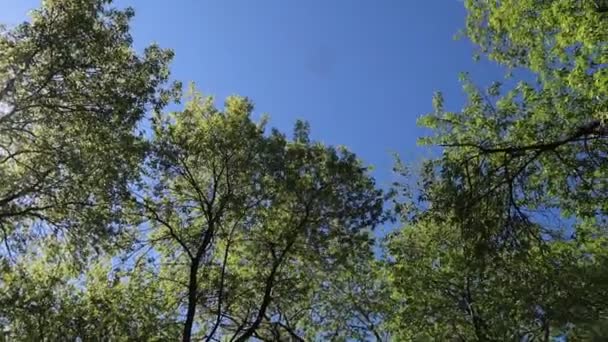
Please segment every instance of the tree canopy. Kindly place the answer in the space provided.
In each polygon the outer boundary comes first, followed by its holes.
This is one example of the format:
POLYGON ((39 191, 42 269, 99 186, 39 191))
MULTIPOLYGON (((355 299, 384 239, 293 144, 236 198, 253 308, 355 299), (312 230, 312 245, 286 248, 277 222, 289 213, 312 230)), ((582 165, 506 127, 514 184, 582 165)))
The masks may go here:
POLYGON ((128 21, 133 15, 133 10, 120 11, 107 6, 108 1, 65 1, 47 0, 40 9, 33 12, 31 21, 3 31, 0 37, 0 125, 2 132, 0 139, 1 158, 0 163, 0 222, 8 254, 39 234, 60 233, 66 240, 103 243, 103 236, 116 234, 122 200, 129 196, 128 184, 137 177, 143 150, 143 140, 132 132, 147 110, 162 107, 170 88, 164 88, 168 75, 168 65, 173 53, 155 46, 148 47, 141 56, 133 50, 128 21))
POLYGON ((440 147, 442 152, 415 169, 395 160, 396 183, 385 189, 371 176, 371 167, 346 147, 328 145, 312 139, 307 121, 296 121, 291 136, 269 127, 266 116, 256 121, 252 99, 231 95, 220 105, 192 87, 184 97, 179 82, 170 82, 171 51, 152 44, 139 53, 133 47, 129 24, 135 11, 115 8, 111 0, 44 0, 29 22, 0 30, 0 341, 171 341, 556 341, 604 341, 608 334, 608 5, 605 1, 467 0, 465 36, 477 46, 479 54, 525 75, 512 88, 499 83, 478 87, 465 72, 461 79, 466 100, 461 110, 451 110, 440 92, 433 97, 434 111, 420 117, 419 124, 432 132, 419 140, 421 145, 440 147), (399 225, 384 237, 374 229, 392 221, 399 225))

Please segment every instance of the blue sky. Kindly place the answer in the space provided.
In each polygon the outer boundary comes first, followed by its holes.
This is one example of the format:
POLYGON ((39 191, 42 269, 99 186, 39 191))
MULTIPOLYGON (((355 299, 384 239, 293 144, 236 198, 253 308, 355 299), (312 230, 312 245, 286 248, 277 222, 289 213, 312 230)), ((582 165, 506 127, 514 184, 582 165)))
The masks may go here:
MULTIPOLYGON (((194 81, 205 94, 215 95, 220 102, 226 95, 237 94, 250 97, 256 105, 257 114, 269 113, 272 125, 290 133, 294 122, 298 118, 310 121, 314 138, 330 144, 347 145, 366 162, 375 166, 374 174, 382 186, 391 180, 392 152, 399 152, 405 161, 413 164, 430 155, 429 151, 416 145, 416 138, 428 133, 416 126, 416 118, 430 110, 433 91, 444 91, 447 108, 457 109, 463 104, 463 96, 458 79, 459 72, 468 71, 476 82, 482 85, 503 77, 503 72, 490 62, 473 62, 473 47, 467 40, 453 40, 454 35, 464 26, 465 12, 462 1, 453 0, 308 0, 304 1, 270 0, 118 0, 118 6, 132 6, 136 9, 133 31, 136 47, 141 48, 152 42, 174 49, 176 57, 172 67, 174 78, 185 82, 194 81)), ((0 7, 0 22, 14 24, 24 20, 28 10, 39 6, 40 0, 2 0, 0 7)))

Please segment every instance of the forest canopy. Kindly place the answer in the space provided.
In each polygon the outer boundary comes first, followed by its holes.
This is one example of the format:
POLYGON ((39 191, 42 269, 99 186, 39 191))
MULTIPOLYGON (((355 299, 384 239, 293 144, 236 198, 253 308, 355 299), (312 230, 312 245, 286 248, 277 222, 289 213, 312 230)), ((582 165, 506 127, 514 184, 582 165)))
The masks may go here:
POLYGON ((417 168, 395 159, 396 183, 383 187, 372 177, 372 168, 346 147, 329 145, 312 139, 307 121, 295 121, 290 135, 269 126, 268 118, 255 119, 252 99, 230 95, 221 105, 192 86, 186 91, 170 74, 173 51, 156 45, 135 50, 130 25, 135 10, 118 8, 109 0, 45 0, 28 21, 13 27, 0 26, 0 341, 601 341, 608 337, 608 5, 605 1, 539 0, 465 0, 466 22, 462 34, 476 45, 478 56, 528 75, 505 85, 498 80, 487 87, 478 86, 466 75, 460 78, 467 97, 462 109, 451 110, 440 92, 432 96, 434 110, 417 121, 431 133, 419 139, 420 145, 440 148, 440 152, 417 168), (399 226, 384 237, 376 229, 393 222, 399 226))

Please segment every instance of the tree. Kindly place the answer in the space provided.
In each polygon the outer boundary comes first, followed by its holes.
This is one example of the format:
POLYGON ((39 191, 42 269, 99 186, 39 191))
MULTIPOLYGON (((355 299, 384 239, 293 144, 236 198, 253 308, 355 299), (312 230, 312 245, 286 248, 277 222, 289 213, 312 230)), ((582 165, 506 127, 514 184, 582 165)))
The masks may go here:
POLYGON ((462 213, 456 205, 445 205, 456 197, 463 202, 462 194, 448 177, 426 173, 424 179, 425 186, 420 195, 424 203, 405 203, 410 210, 404 218, 405 227, 391 235, 388 242, 389 259, 387 265, 395 311, 388 319, 389 331, 398 339, 420 341, 428 340, 479 341, 532 340, 550 341, 553 337, 572 336, 584 333, 588 326, 602 320, 605 306, 607 254, 604 246, 608 235, 590 219, 576 225, 576 237, 562 238, 556 231, 551 239, 537 239, 542 227, 529 221, 519 221, 513 237, 504 233, 505 221, 512 220, 502 206, 509 205, 509 201, 486 199, 482 211, 462 213))
POLYGON ((513 0, 503 1, 481 0, 466 0, 467 13, 466 35, 479 46, 480 52, 487 54, 490 58, 511 67, 524 67, 540 75, 546 84, 557 82, 567 86, 580 96, 584 96, 588 99, 599 97, 605 108, 608 91, 608 72, 605 67, 608 57, 608 48, 605 43, 608 38, 608 12, 605 0, 574 1, 562 0, 538 1, 534 0, 513 0))
POLYGON ((22 255, 14 265, 4 264, 0 280, 0 328, 8 334, 8 340, 42 341, 73 340, 91 341, 95 340, 130 341, 135 340, 158 341, 173 340, 179 337, 180 330, 175 309, 177 300, 152 276, 153 272, 149 264, 141 263, 135 266, 139 272, 121 270, 112 266, 111 257, 107 255, 89 263, 87 271, 81 272, 79 266, 74 263, 62 242, 57 240, 39 245, 38 251, 22 255))
POLYGON ((389 240, 394 301, 401 302, 398 313, 390 325, 395 335, 407 339, 502 340, 538 339, 547 341, 556 336, 582 336, 589 327, 600 328, 604 320, 603 306, 606 261, 604 248, 608 208, 607 148, 608 130, 605 122, 606 100, 606 14, 591 1, 471 1, 466 2, 468 13, 466 34, 491 58, 510 67, 526 68, 538 77, 536 83, 522 82, 505 93, 498 82, 483 90, 474 86, 465 74, 463 81, 467 102, 461 111, 445 111, 441 93, 434 97, 435 111, 421 119, 420 124, 434 130, 433 136, 422 139, 422 143, 443 146, 443 155, 425 165, 417 200, 398 207, 409 209, 404 217, 405 227, 389 240))
POLYGON ((588 322, 596 322, 603 315, 605 288, 606 254, 604 250, 592 247, 597 241, 582 240, 554 242, 532 248, 524 252, 505 251, 490 258, 472 257, 467 254, 468 241, 458 234, 458 230, 435 222, 427 222, 405 228, 403 233, 393 238, 390 247, 395 262, 391 265, 394 297, 400 304, 389 325, 394 335, 404 340, 417 340, 436 339, 461 341, 550 340, 555 337, 585 333, 588 322))
MULTIPOLYGON (((101 247, 104 237, 116 234, 122 202, 129 194, 128 184, 138 176, 139 163, 143 155, 143 141, 133 132, 148 109, 160 109, 167 101, 170 89, 162 87, 168 78, 168 64, 173 55, 171 51, 150 45, 141 56, 134 51, 129 30, 129 21, 133 15, 133 9, 119 10, 110 7, 110 0, 44 0, 41 8, 32 12, 32 20, 10 29, 2 29, 0 38, 0 222, 7 253, 40 234, 60 233, 67 241, 101 247)), ((85 250, 74 248, 73 252, 85 250)))
POLYGON ((176 295, 184 298, 183 341, 191 341, 193 334, 208 341, 215 340, 217 336, 229 336, 236 341, 245 341, 252 337, 273 336, 270 330, 278 329, 295 338, 299 333, 285 318, 283 312, 296 302, 309 299, 310 287, 322 282, 323 271, 338 266, 359 249, 369 251, 371 237, 367 231, 383 220, 382 194, 355 155, 342 148, 329 147, 309 141, 307 124, 298 122, 292 142, 274 129, 269 135, 264 133, 264 122, 257 124, 250 119, 253 106, 246 98, 228 97, 223 112, 214 107, 212 98, 205 98, 193 91, 192 97, 183 111, 156 117, 154 124, 153 154, 149 158, 148 176, 136 204, 145 220, 142 224, 152 230, 139 238, 140 243, 151 243, 160 254, 160 277, 175 284, 176 295))
POLYGON ((456 112, 445 110, 441 93, 435 96, 435 112, 422 118, 421 124, 435 130, 435 136, 423 139, 423 143, 437 144, 445 148, 442 164, 456 171, 452 173, 462 191, 477 194, 467 205, 472 212, 488 198, 500 193, 507 193, 509 205, 504 207, 515 219, 539 221, 538 212, 556 211, 573 220, 593 219, 599 227, 605 225, 608 189, 607 168, 608 129, 605 122, 606 98, 603 88, 608 81, 608 75, 601 65, 605 64, 606 35, 604 13, 593 6, 592 1, 571 2, 567 1, 519 1, 515 2, 467 1, 469 11, 467 33, 490 57, 508 65, 528 68, 539 76, 537 84, 521 82, 511 90, 502 93, 500 83, 495 83, 485 90, 477 89, 465 76, 463 81, 468 100, 464 108, 456 112))

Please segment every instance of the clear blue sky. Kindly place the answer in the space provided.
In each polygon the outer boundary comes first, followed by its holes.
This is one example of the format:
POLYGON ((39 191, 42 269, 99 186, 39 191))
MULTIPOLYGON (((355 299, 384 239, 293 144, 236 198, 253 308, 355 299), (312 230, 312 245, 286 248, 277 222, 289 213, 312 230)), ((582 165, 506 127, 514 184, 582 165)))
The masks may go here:
MULTIPOLYGON (((416 118, 430 110, 433 91, 444 91, 447 107, 457 109, 462 105, 463 95, 457 78, 460 72, 467 70, 478 84, 487 84, 503 75, 497 67, 487 62, 472 62, 473 46, 466 40, 455 41, 453 37, 464 25, 465 13, 462 2, 457 0, 257 0, 118 0, 118 6, 133 6, 136 11, 133 32, 136 46, 140 48, 152 42, 174 49, 176 57, 172 67, 173 77, 185 82, 194 81, 204 93, 217 96, 218 101, 231 94, 246 95, 254 100, 257 113, 270 113, 271 125, 291 133, 293 122, 300 117, 311 122, 313 137, 326 143, 345 145, 352 149, 366 162, 376 167, 374 174, 383 186, 391 179, 392 152, 399 152, 406 161, 415 163, 429 154, 428 150, 416 146, 416 138, 427 133, 416 126, 416 118)), ((37 7, 41 0, 0 0, 0 22, 14 24, 24 20, 29 9, 37 7)))

